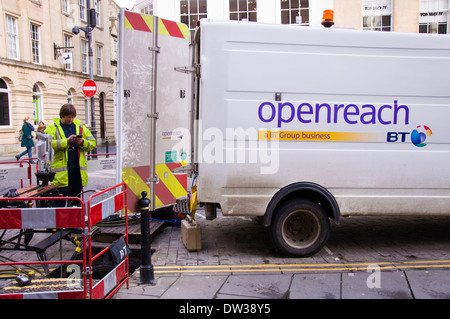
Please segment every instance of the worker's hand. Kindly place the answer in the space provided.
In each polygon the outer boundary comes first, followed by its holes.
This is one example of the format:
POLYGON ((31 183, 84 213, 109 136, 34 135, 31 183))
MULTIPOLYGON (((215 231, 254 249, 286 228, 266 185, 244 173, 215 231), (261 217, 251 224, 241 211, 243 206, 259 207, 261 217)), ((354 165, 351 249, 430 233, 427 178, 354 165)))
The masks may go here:
POLYGON ((77 137, 75 138, 75 142, 78 146, 82 146, 83 142, 83 138, 81 137, 77 137))
POLYGON ((76 137, 76 135, 72 135, 70 136, 69 136, 67 140, 68 144, 73 143, 71 142, 75 141, 76 137))
POLYGON ((72 143, 74 142, 78 144, 77 141, 77 136, 74 134, 68 137, 68 144, 72 143))
POLYGON ((77 137, 77 135, 71 135, 70 137, 69 135, 68 142, 69 144, 73 142, 74 142, 78 145, 81 146, 83 143, 83 138, 81 137, 77 137))

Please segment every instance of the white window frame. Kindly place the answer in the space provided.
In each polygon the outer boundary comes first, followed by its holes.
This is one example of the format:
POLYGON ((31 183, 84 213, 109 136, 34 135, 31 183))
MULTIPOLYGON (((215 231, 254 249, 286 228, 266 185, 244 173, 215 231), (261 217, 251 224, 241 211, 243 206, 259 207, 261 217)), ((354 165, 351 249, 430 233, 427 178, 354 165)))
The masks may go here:
POLYGON ((450 6, 449 1, 445 0, 420 0, 419 32, 422 33, 444 34, 448 34, 449 30, 449 12, 450 6), (445 26, 445 32, 438 32, 443 29, 441 28, 445 26), (427 32, 423 32, 425 27, 426 31, 427 32))
POLYGON ((16 17, 6 14, 6 19, 5 17, 6 25, 7 40, 8 48, 8 58, 16 60, 20 60, 19 48, 18 25, 18 20, 16 17))
POLYGON ((0 88, 0 93, 5 94, 7 94, 8 103, 7 108, 8 106, 8 117, 9 123, 6 125, 1 125, 0 123, 0 127, 5 128, 10 128, 11 126, 11 100, 9 86, 6 80, 0 78, 0 80, 4 82, 6 86, 6 90, 5 88, 0 88))
POLYGON ((118 41, 119 40, 115 39, 113 41, 113 61, 117 61, 118 59, 118 41))
POLYGON ((386 31, 393 31, 393 13, 392 15, 393 1, 391 0, 363 0, 362 3, 363 27, 363 30, 386 31), (383 23, 389 17, 389 25, 383 23))
MULTIPOLYGON (((139 8, 140 12, 147 15, 153 15, 153 2, 148 2, 150 3, 145 3, 144 6, 139 8)), ((139 5, 142 6, 142 4, 139 5)))
POLYGON ((43 111, 43 94, 41 86, 37 83, 36 82, 33 86, 33 104, 34 124, 36 125, 41 121, 45 122, 43 111), (37 106, 37 108, 34 104, 35 99, 36 100, 37 106), (37 110, 37 115, 36 113, 37 110))
POLYGON ((61 5, 62 13, 69 15, 70 14, 69 5, 69 0, 61 0, 61 5))
POLYGON ((103 59, 103 46, 98 44, 96 44, 96 59, 97 75, 99 76, 103 76, 103 67, 102 63, 103 59))
POLYGON ((207 0, 193 0, 196 1, 196 9, 191 7, 191 1, 189 0, 181 0, 180 3, 180 12, 181 22, 187 24, 189 30, 195 30, 197 21, 198 21, 203 18, 207 18, 207 0), (202 1, 204 5, 205 11, 206 12, 199 12, 200 10, 200 1, 202 1))
POLYGON ((89 69, 88 50, 88 41, 82 39, 81 42, 81 57, 82 73, 86 73, 85 74, 89 73, 89 69))
POLYGON ((101 28, 101 1, 99 0, 94 0, 94 4, 96 15, 96 27, 101 28))
POLYGON ((91 126, 90 119, 90 109, 91 104, 90 102, 91 98, 85 97, 84 102, 85 100, 85 124, 88 128, 89 127, 91 126))
POLYGON ((31 49, 31 53, 32 63, 36 64, 40 64, 42 63, 41 56, 41 50, 40 31, 40 27, 38 24, 31 22, 30 25, 30 33, 31 49))
POLYGON ((294 0, 280 0, 281 14, 281 24, 295 24, 300 25, 309 26, 309 0, 296 0, 297 5, 293 4, 294 0), (289 18, 287 23, 283 22, 283 13, 287 13, 289 18), (302 17, 303 17, 306 12, 307 22, 303 21, 302 17), (288 8, 283 8, 283 3, 288 4, 288 8), (296 12, 298 16, 293 17, 296 12))
POLYGON ((69 104, 74 104, 74 101, 72 91, 73 90, 69 89, 67 95, 67 100, 69 104))
MULTIPOLYGON (((79 14, 80 20, 87 22, 87 11, 86 0, 79 0, 79 2, 80 16, 79 14)), ((89 1, 91 0, 87 0, 89 1)))
MULTIPOLYGON (((71 47, 72 45, 72 36, 68 35, 69 34, 64 34, 64 47, 71 47)), ((67 70, 73 70, 73 63, 64 63, 64 68, 67 70)), ((67 52, 71 52, 71 49, 66 49, 63 51, 67 52)))
POLYGON ((250 21, 257 22, 257 0, 246 0, 246 3, 245 8, 241 8, 240 5, 240 1, 238 0, 229 0, 230 2, 230 20, 246 21, 250 21), (236 10, 232 10, 231 1, 236 1, 236 10), (252 13, 256 14, 254 19, 250 19, 250 14, 253 14, 252 13), (249 5, 253 6, 254 3, 254 9, 252 10, 249 9, 249 5), (246 18, 242 18, 245 14, 246 18), (235 18, 234 15, 238 15, 235 18))

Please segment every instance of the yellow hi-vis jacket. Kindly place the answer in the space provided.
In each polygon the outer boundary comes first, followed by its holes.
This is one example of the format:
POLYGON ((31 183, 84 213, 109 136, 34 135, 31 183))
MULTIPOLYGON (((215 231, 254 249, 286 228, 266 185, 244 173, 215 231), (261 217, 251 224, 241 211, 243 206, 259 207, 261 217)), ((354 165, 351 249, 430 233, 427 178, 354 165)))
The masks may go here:
MULTIPOLYGON (((54 180, 50 183, 59 187, 68 187, 68 170, 67 166, 68 160, 68 152, 69 144, 67 139, 61 126, 60 120, 59 118, 55 118, 53 123, 47 126, 45 133, 53 136, 52 143, 52 147, 55 151, 54 155, 54 159, 51 164, 52 170, 55 174, 54 180)), ((88 182, 87 163, 85 151, 90 151, 96 147, 96 140, 88 129, 78 119, 74 119, 73 122, 76 127, 76 135, 82 134, 83 140, 83 144, 78 149, 79 162, 82 184, 82 186, 86 186, 88 182)))

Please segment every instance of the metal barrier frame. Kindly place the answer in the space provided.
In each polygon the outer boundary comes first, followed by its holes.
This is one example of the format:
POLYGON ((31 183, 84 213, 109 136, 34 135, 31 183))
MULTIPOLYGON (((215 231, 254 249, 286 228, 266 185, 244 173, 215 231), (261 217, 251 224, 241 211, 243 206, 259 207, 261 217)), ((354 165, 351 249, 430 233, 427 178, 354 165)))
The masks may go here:
MULTIPOLYGON (((64 197, 64 200, 74 200, 80 202, 80 207, 50 207, 28 208, 4 208, 0 209, 0 229, 15 229, 38 228, 77 228, 82 230, 83 234, 83 239, 82 260, 35 261, 27 262, 16 262, 0 263, 0 266, 59 264, 82 264, 82 270, 86 269, 87 260, 86 259, 86 230, 84 218, 86 209, 85 204, 79 197, 64 197), (73 213, 80 213, 78 217, 73 213)), ((1 294, 0 299, 29 299, 36 298, 40 295, 46 295, 47 298, 66 299, 87 299, 87 276, 83 275, 83 290, 57 291, 59 292, 48 291, 33 293, 23 293, 1 294)), ((18 201, 60 200, 63 198, 60 197, 21 197, 18 201)), ((14 201, 14 198, 0 198, 0 201, 14 201)))
MULTIPOLYGON (((22 160, 18 161, 10 161, 0 162, 0 164, 14 164, 18 163, 20 164, 20 168, 24 168, 27 169, 29 184, 30 185, 32 185, 32 171, 31 166, 32 164, 28 161, 30 160, 22 160), (28 167, 24 167, 23 165, 24 163, 28 164, 28 167)), ((23 188, 23 178, 20 178, 20 187, 23 188)))
POLYGON ((104 249, 96 255, 92 257, 92 251, 91 234, 93 226, 107 217, 121 210, 125 215, 125 233, 123 236, 128 246, 128 220, 127 197, 127 185, 123 182, 112 187, 106 189, 89 197, 87 206, 88 210, 88 242, 89 250, 88 255, 89 265, 87 271, 89 275, 89 299, 108 299, 122 286, 126 283, 129 288, 129 259, 128 255, 124 258, 122 262, 118 265, 97 283, 93 286, 92 269, 92 263, 98 258, 108 251, 110 247, 104 249), (116 188, 115 195, 93 205, 91 205, 91 201, 95 198, 116 188))
MULTIPOLYGON (((83 233, 83 243, 82 260, 37 261, 0 263, 1 266, 60 264, 82 264, 83 290, 57 291, 47 291, 28 293, 1 294, 0 299, 28 299, 41 297, 63 299, 108 299, 121 287, 126 283, 129 288, 129 257, 127 256, 109 273, 94 285, 92 275, 92 265, 94 261, 108 251, 110 247, 104 249, 93 257, 92 250, 92 227, 107 217, 119 211, 125 213, 125 233, 123 237, 128 245, 128 220, 127 197, 127 187, 125 183, 121 183, 93 195, 89 197, 87 204, 77 197, 25 197, 16 199, 16 201, 63 200, 75 200, 80 203, 80 207, 7 208, 0 208, 0 229, 60 228, 81 228, 83 233), (95 198, 115 189, 115 194, 95 204, 91 204, 95 198), (77 218, 73 213, 79 213, 77 218), (60 219, 55 214, 61 214, 60 219), (63 221, 68 216, 69 220, 63 221), (87 223, 84 219, 87 215, 87 223)), ((0 198, 0 201, 15 201, 15 198, 0 198)))

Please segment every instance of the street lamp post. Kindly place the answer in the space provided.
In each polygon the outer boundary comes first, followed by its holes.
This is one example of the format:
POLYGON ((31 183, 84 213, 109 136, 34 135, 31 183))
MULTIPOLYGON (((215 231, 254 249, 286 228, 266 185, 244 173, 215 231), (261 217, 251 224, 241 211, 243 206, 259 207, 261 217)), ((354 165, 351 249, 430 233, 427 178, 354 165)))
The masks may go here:
MULTIPOLYGON (((96 14, 95 9, 90 9, 90 0, 87 0, 87 16, 88 24, 85 28, 77 26, 72 27, 72 32, 76 35, 78 34, 80 29, 85 32, 85 35, 88 40, 88 48, 89 70, 89 78, 93 81, 93 61, 92 38, 92 31, 96 25, 96 14)), ((90 99, 91 119, 91 133, 97 142, 97 133, 95 119, 95 101, 93 95, 90 99)), ((90 152, 93 154, 97 154, 97 149, 96 147, 90 152)))

